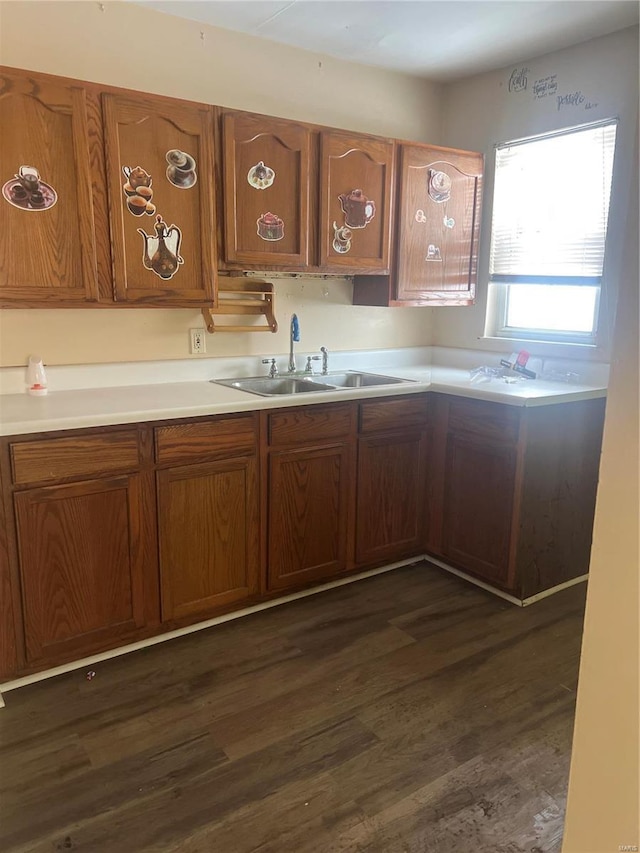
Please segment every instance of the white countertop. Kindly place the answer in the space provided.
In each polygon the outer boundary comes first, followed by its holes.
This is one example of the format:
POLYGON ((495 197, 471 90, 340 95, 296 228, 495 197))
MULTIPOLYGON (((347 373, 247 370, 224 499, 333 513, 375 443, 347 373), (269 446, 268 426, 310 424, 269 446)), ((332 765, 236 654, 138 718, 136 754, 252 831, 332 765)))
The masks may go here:
POLYGON ((204 380, 73 390, 52 391, 46 397, 32 397, 25 394, 6 394, 0 397, 0 435, 4 436, 158 420, 182 418, 331 402, 423 392, 428 390, 524 407, 537 406, 604 397, 607 393, 605 384, 578 384, 522 379, 511 385, 495 378, 488 382, 471 382, 468 370, 434 365, 384 368, 377 365, 369 371, 412 381, 401 385, 335 390, 294 395, 267 397, 259 396, 204 380))

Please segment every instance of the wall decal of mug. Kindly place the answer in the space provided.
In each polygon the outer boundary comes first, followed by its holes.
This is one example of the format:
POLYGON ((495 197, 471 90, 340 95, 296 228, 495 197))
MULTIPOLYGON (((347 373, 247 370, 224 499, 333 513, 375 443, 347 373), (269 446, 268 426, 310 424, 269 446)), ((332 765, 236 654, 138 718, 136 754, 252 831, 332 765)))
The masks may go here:
POLYGON ((174 186, 181 189, 188 189, 194 186, 197 181, 196 162, 194 158, 189 154, 178 149, 173 149, 166 152, 166 158, 168 165, 166 172, 166 176, 170 183, 174 186))
POLYGON ((427 218, 424 211, 425 210, 419 209, 415 211, 415 221, 420 224, 425 223, 427 222, 427 218))
POLYGON ((349 228, 358 229, 364 228, 371 220, 374 217, 376 210, 375 202, 367 198, 361 189, 354 189, 348 194, 342 194, 338 196, 345 216, 345 223, 349 228))
POLYGON ((53 206, 57 201, 58 196, 53 187, 41 180, 38 170, 32 166, 22 165, 12 179, 6 182, 2 188, 2 194, 5 200, 18 209, 37 211, 45 210, 53 206))
POLYGON ((284 238, 284 222, 280 217, 270 212, 261 215, 257 221, 257 233, 260 238, 268 242, 278 241, 284 238))
POLYGON ((334 234, 333 243, 332 245, 335 252, 341 254, 345 254, 349 252, 351 248, 351 244, 352 232, 346 225, 339 227, 335 221, 333 222, 334 234))
POLYGON ((266 165, 263 161, 259 161, 256 165, 252 166, 249 170, 247 176, 248 183, 254 188, 259 190, 263 190, 271 186, 275 179, 275 171, 266 165))
POLYGON ((137 229, 143 238, 144 243, 143 256, 143 264, 145 268, 153 272, 161 278, 165 280, 172 278, 184 261, 180 254, 180 248, 182 240, 182 234, 179 228, 173 224, 169 226, 163 221, 162 216, 158 214, 155 224, 155 235, 146 234, 141 228, 137 229))
POLYGON ((455 219, 451 217, 447 217, 446 214, 443 219, 443 223, 445 227, 449 229, 453 229, 455 225, 455 219))
POLYGON ((450 200, 452 182, 450 176, 444 172, 429 169, 428 189, 429 195, 436 203, 440 203, 450 200))

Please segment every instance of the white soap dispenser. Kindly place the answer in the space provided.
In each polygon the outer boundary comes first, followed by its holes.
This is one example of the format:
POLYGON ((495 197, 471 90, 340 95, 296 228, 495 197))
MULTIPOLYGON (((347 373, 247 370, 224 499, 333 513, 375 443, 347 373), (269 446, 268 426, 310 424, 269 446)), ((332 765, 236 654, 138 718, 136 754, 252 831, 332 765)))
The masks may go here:
POLYGON ((41 356, 30 356, 28 361, 27 370, 27 391, 29 395, 36 396, 45 396, 48 392, 46 374, 41 356))

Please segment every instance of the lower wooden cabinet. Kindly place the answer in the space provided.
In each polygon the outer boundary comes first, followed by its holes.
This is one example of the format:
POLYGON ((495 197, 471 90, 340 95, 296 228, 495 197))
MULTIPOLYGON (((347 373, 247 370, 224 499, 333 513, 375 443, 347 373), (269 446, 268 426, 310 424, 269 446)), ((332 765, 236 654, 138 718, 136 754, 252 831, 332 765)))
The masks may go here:
POLYGON ((446 449, 442 552, 445 558, 490 582, 494 582, 501 586, 509 586, 509 552, 512 528, 512 516, 515 488, 516 453, 514 446, 505 446, 487 441, 483 442, 453 432, 449 437, 446 449))
POLYGON ((524 599, 588 572, 605 402, 601 399, 528 408, 432 393, 433 406, 426 513, 425 550, 449 564, 524 599))
POLYGON ((155 567, 155 542, 147 542, 148 514, 153 505, 149 500, 142 473, 26 490, 14 496, 27 663, 54 662, 80 656, 107 646, 122 643, 153 619, 153 590, 148 586, 155 567))
POLYGON ((259 591, 259 517, 256 458, 248 457, 180 467, 159 471, 157 477, 159 520, 159 543, 161 590, 161 610, 163 622, 198 615, 205 617, 220 608, 248 599, 259 591))
POLYGON ((349 443, 344 442, 336 445, 271 452, 269 462, 268 516, 267 530, 268 540, 268 585, 270 590, 286 589, 316 580, 325 580, 347 569, 347 545, 350 492, 350 468, 352 449, 349 443))
POLYGON ((423 512, 423 496, 425 484, 425 433, 412 431, 371 437, 360 437, 358 456, 356 535, 356 564, 362 565, 385 560, 393 561, 421 551, 423 512))

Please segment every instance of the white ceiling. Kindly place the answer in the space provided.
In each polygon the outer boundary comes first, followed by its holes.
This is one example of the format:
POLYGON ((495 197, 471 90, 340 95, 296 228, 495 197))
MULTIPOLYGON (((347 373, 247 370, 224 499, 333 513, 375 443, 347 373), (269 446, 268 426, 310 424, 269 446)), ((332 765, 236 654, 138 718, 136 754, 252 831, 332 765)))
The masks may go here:
POLYGON ((446 81, 513 64, 637 24, 640 4, 635 0, 447 0, 148 0, 139 4, 177 16, 359 63, 400 71, 434 80, 446 81))

